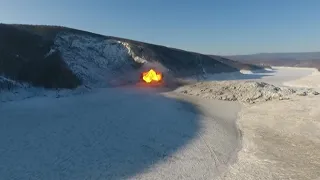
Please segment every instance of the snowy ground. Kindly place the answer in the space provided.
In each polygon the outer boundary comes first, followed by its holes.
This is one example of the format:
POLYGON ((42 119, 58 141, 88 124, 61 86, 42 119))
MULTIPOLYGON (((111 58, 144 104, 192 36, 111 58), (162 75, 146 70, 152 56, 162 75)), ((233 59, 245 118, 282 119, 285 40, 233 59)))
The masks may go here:
POLYGON ((243 134, 242 144, 243 149, 238 153, 238 161, 230 167, 229 171, 224 174, 224 179, 229 180, 255 180, 259 179, 268 180, 315 180, 320 178, 320 110, 320 96, 313 97, 298 97, 289 101, 271 101, 261 104, 244 107, 239 114, 238 124, 243 134))
POLYGON ((283 84, 287 86, 298 87, 304 87, 313 88, 319 90, 320 90, 320 72, 316 70, 311 74, 311 75, 300 78, 296 80, 286 82, 286 83, 283 84))
MULTIPOLYGON (((226 180, 255 180, 259 179, 268 180, 281 180, 285 179, 296 180, 313 180, 320 179, 320 96, 294 96, 290 100, 278 101, 270 101, 253 105, 243 105, 239 114, 237 123, 242 133, 242 148, 237 155, 237 160, 221 177, 226 180)), ((272 72, 272 76, 265 76, 258 79, 248 79, 256 81, 263 81, 280 86, 283 85, 297 88, 304 87, 319 88, 320 73, 311 68, 291 68, 281 67, 272 72)), ((254 72, 252 73, 246 72, 244 76, 259 75, 254 72)))
MULTIPOLYGON (((63 96, 34 97, 18 101, 0 102, 0 175, 1 179, 65 179, 69 180, 94 179, 244 179, 312 179, 318 177, 320 171, 318 153, 320 139, 319 110, 320 99, 302 97, 288 101, 270 102, 260 105, 243 106, 239 115, 238 125, 242 133, 241 137, 235 123, 240 107, 239 103, 205 99, 198 97, 183 95, 174 92, 160 93, 151 89, 124 88, 120 89, 106 88, 102 89, 94 89, 90 92, 63 96)), ((262 72, 263 76, 258 74, 247 72, 241 72, 243 80, 247 79, 259 81, 264 80, 270 83, 282 83, 311 74, 313 69, 278 68, 274 71, 262 72)), ((223 78, 231 78, 230 74, 224 77, 218 75, 223 78)))
POLYGON ((100 89, 83 95, 77 95, 59 98, 51 97, 36 97, 23 100, 1 103, 0 108, 1 119, 0 124, 0 177, 7 180, 16 179, 64 179, 68 180, 95 179, 212 179, 225 169, 235 153, 239 145, 239 137, 235 124, 236 114, 240 107, 236 104, 226 102, 220 105, 209 101, 210 107, 202 102, 197 105, 191 104, 192 99, 187 100, 177 95, 157 95, 151 90, 138 91, 133 89, 100 89), (226 107, 230 108, 228 114, 220 113, 226 107))
POLYGON ((284 85, 284 82, 291 81, 307 76, 311 75, 313 72, 317 71, 317 69, 309 68, 303 68, 285 67, 273 67, 273 71, 271 71, 264 73, 257 73, 262 77, 257 81, 262 81, 268 83, 276 85, 284 85))

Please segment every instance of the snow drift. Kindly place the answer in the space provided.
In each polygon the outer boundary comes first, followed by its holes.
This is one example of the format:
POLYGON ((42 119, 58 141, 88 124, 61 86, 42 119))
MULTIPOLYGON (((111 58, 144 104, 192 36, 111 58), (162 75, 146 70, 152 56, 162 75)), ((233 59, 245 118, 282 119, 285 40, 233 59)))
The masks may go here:
POLYGON ((319 93, 313 89, 307 88, 299 88, 279 87, 266 83, 262 82, 248 81, 244 82, 238 81, 213 81, 211 82, 201 82, 191 85, 181 87, 176 90, 177 92, 185 94, 199 96, 210 99, 216 99, 230 101, 238 101, 246 103, 254 103, 275 100, 286 100, 294 96, 310 96, 319 95, 319 93))

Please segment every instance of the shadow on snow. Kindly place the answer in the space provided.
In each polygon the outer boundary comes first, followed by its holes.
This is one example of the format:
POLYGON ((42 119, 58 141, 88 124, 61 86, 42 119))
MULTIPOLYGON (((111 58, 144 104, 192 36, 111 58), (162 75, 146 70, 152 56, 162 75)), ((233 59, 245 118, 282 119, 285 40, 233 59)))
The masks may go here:
POLYGON ((152 95, 147 93, 127 92, 120 93, 118 89, 110 89, 83 95, 56 99, 50 98, 35 98, 24 101, 6 103, 0 109, 2 116, 0 123, 0 176, 5 179, 15 178, 20 179, 62 179, 71 180, 104 178, 109 179, 122 179, 131 177, 151 167, 156 163, 171 157, 173 153, 177 151, 194 138, 199 130, 198 111, 194 106, 186 102, 167 98, 159 95, 152 95))

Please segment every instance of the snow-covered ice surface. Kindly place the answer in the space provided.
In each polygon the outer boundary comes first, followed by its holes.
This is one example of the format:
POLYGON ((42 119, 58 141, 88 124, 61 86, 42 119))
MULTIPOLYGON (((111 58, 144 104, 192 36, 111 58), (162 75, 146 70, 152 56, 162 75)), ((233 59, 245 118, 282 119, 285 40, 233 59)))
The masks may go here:
POLYGON ((273 69, 273 71, 269 71, 261 73, 261 72, 256 74, 261 76, 261 78, 257 80, 260 81, 262 81, 268 83, 276 85, 283 85, 284 82, 295 80, 312 74, 313 73, 315 69, 311 68, 305 68, 285 67, 272 67, 273 69))
POLYGON ((296 80, 292 81, 285 82, 284 85, 288 86, 297 87, 302 87, 313 88, 319 90, 320 90, 320 72, 316 69, 314 69, 314 72, 312 74, 305 77, 300 78, 296 80))
POLYGON ((213 179, 225 170, 239 145, 239 137, 235 122, 238 106, 237 104, 225 102, 199 101, 173 95, 160 95, 150 90, 120 89, 96 89, 83 95, 60 97, 36 97, 18 101, 0 103, 0 177, 7 180, 16 179, 42 179, 49 180, 64 179, 68 180, 95 179, 213 179), (228 109, 227 114, 222 110, 228 109))
POLYGON ((223 73, 211 75, 208 75, 206 81, 219 80, 217 81, 228 80, 250 81, 252 81, 264 82, 278 86, 282 86, 284 82, 291 81, 307 76, 312 74, 315 70, 314 68, 306 68, 284 67, 272 67, 272 69, 259 70, 253 71, 242 70, 239 72, 227 73, 223 73))

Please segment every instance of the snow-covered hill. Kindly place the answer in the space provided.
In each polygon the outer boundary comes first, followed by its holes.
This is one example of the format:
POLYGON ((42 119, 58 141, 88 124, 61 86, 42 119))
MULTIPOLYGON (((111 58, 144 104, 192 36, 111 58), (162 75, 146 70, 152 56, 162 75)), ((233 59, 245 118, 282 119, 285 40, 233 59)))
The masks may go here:
POLYGON ((158 68, 165 73, 171 72, 175 76, 187 76, 202 75, 208 73, 228 72, 237 70, 235 68, 223 63, 217 58, 211 58, 207 56, 158 46, 142 44, 135 42, 111 38, 107 38, 81 34, 66 32, 58 34, 54 40, 54 45, 49 52, 53 52, 57 51, 61 53, 63 59, 71 70, 80 78, 83 83, 91 86, 99 84, 99 85, 106 84, 115 79, 126 79, 126 81, 138 81, 138 74, 134 72, 145 66, 158 68))
MULTIPOLYGON (((115 82, 119 84, 128 83, 133 83, 139 80, 139 75, 141 71, 147 68, 154 67, 175 78, 195 76, 202 76, 209 74, 238 71, 241 63, 231 64, 224 59, 216 57, 176 49, 119 38, 99 35, 91 33, 73 29, 61 27, 17 25, 10 25, 0 24, 0 75, 7 81, 2 80, 0 89, 4 90, 8 90, 8 82, 22 83, 41 88, 59 89, 64 88, 71 89, 82 86, 99 87, 112 86, 115 82)), ((10 88, 20 88, 12 83, 11 83, 10 88)))

